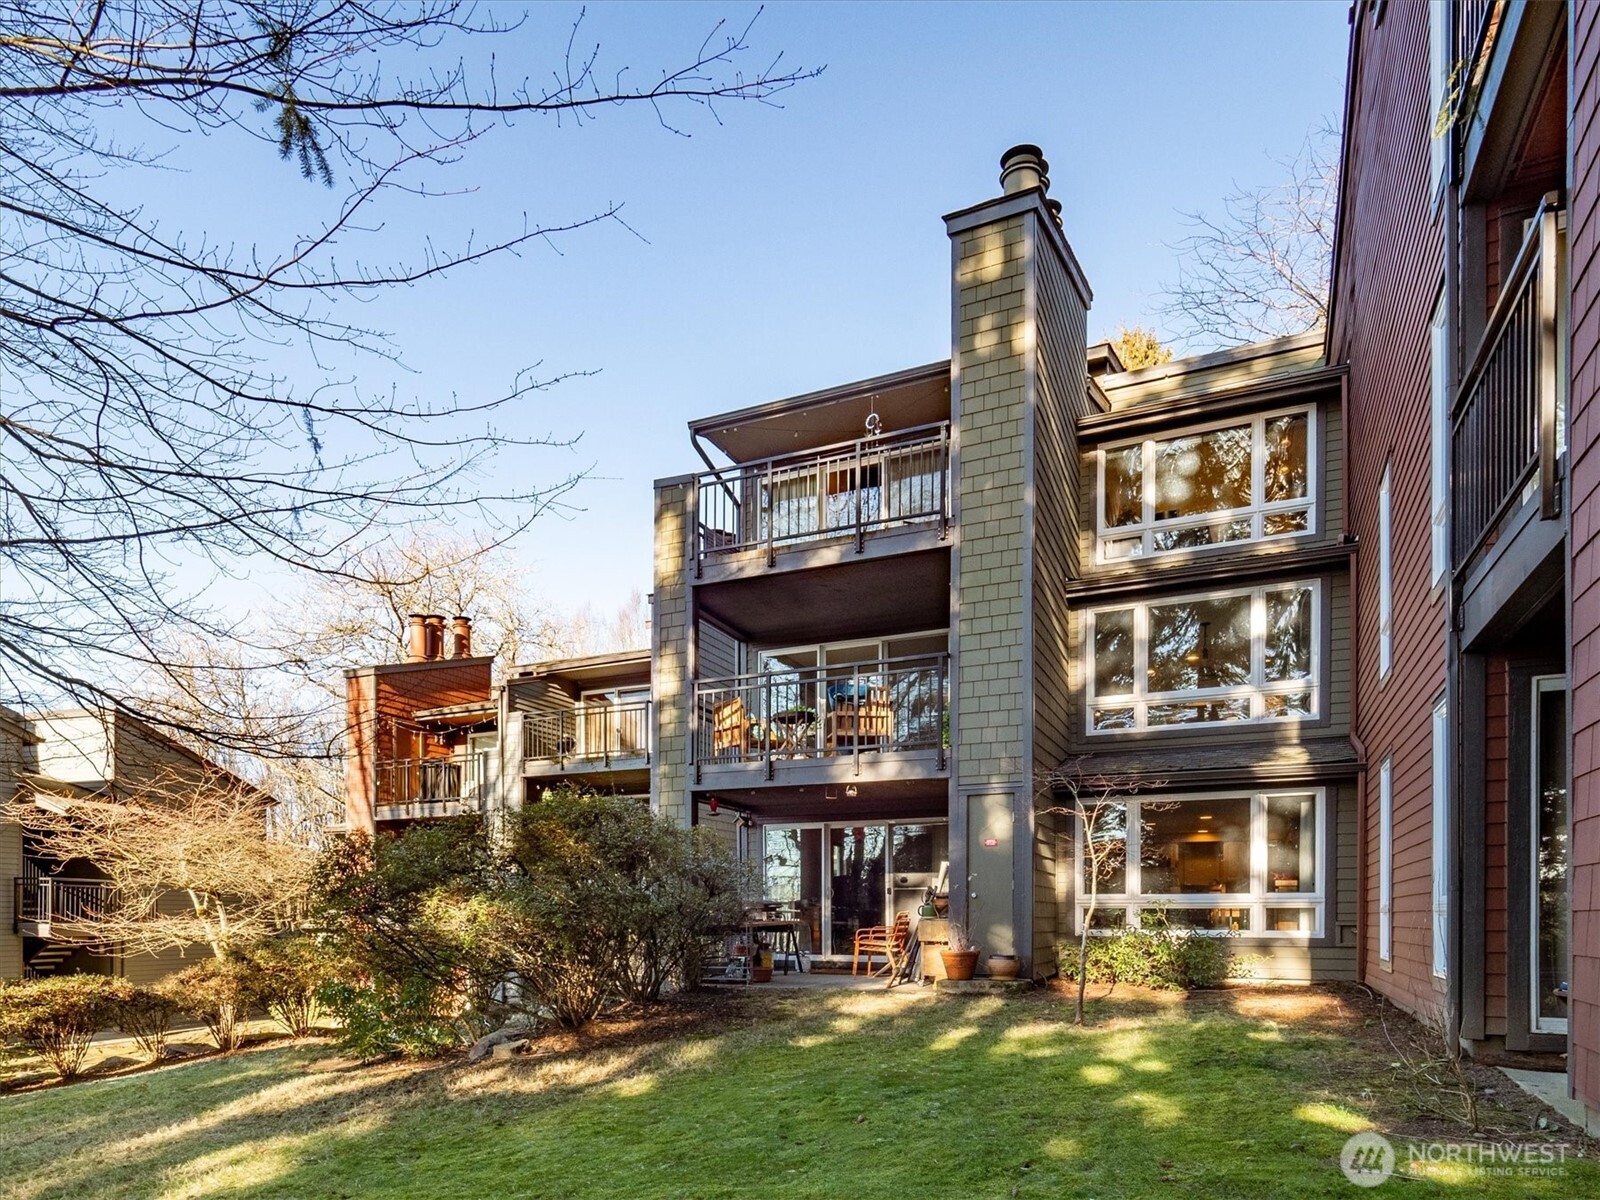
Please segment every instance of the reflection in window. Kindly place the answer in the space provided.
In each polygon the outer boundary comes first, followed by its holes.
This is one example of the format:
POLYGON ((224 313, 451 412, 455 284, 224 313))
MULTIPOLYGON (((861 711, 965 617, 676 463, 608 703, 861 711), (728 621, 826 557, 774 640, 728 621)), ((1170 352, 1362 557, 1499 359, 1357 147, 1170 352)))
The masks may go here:
POLYGON ((1089 729, 1096 732, 1316 716, 1317 696, 1314 661, 1319 590, 1312 584, 1298 584, 1237 591, 1216 596, 1190 597, 1098 611, 1089 615, 1089 729))
POLYGON ((1315 498, 1313 485, 1312 409, 1297 410, 1241 420, 1233 425, 1105 448, 1100 453, 1099 560, 1103 562, 1311 532, 1315 498))
MULTIPOLYGON (((1114 850, 1099 863, 1096 928, 1164 925, 1179 929, 1259 935, 1320 935, 1323 926, 1324 894, 1318 865, 1325 792, 1263 793, 1183 797, 1144 797, 1119 803, 1112 823, 1096 823, 1094 846, 1114 850)), ((1096 861, 1079 837, 1080 887, 1076 900, 1080 922, 1089 904, 1088 883, 1096 861)))

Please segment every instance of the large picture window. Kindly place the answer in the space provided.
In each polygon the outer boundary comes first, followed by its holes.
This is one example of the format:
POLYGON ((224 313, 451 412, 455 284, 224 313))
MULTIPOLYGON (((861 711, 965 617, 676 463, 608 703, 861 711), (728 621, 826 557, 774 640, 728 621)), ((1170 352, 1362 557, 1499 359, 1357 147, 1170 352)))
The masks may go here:
POLYGON ((1088 730, 1093 733, 1313 717, 1319 714, 1318 668, 1319 590, 1315 583, 1306 582, 1147 602, 1091 612, 1087 618, 1088 730))
POLYGON ((1314 531, 1315 410, 1306 408, 1246 418, 1224 427, 1190 430, 1160 438, 1109 446, 1099 453, 1098 556, 1104 562, 1308 533, 1314 531))
POLYGON ((1172 927, 1253 937, 1319 936, 1323 934, 1325 885, 1319 859, 1326 835, 1325 793, 1318 791, 1145 798, 1100 806, 1087 832, 1100 852, 1091 856, 1081 841, 1078 897, 1079 929, 1090 902, 1091 874, 1099 863, 1094 929, 1111 929, 1163 920, 1172 927))

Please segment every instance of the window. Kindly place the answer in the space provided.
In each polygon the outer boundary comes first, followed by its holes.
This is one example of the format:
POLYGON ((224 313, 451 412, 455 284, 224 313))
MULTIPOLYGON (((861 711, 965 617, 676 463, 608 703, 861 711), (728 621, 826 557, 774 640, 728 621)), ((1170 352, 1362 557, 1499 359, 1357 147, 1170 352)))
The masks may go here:
POLYGON ((1447 315, 1444 296, 1441 294, 1433 319, 1431 351, 1431 416, 1432 584, 1439 585, 1449 565, 1449 550, 1446 538, 1449 507, 1449 461, 1450 439, 1449 348, 1447 315))
POLYGON ((1392 958, 1392 761, 1386 758, 1380 767, 1379 782, 1379 878, 1378 917, 1378 958, 1387 964, 1392 958))
POLYGON ((1318 586, 1307 582, 1155 601, 1094 611, 1088 615, 1086 676, 1089 682, 1088 729, 1092 733, 1279 719, 1301 719, 1318 715, 1317 631, 1320 627, 1318 586))
POLYGON ((1082 843, 1078 905, 1080 929, 1093 882, 1097 910, 1092 928, 1114 928, 1164 919, 1171 927, 1251 936, 1322 935, 1325 891, 1319 857, 1325 838, 1325 794, 1320 792, 1252 793, 1132 799, 1099 807, 1087 831, 1092 841, 1082 843))
POLYGON ((1392 658, 1392 577, 1390 468, 1386 465, 1380 482, 1379 503, 1379 680, 1386 678, 1390 670, 1392 658))
POLYGON ((1433 975, 1442 978, 1447 976, 1449 964, 1449 894, 1451 869, 1449 762, 1449 739, 1446 701, 1441 700, 1433 711, 1432 772, 1432 893, 1433 975))
POLYGON ((1314 530, 1314 410, 1306 408, 1246 418, 1225 427, 1185 431, 1165 437, 1106 447, 1099 454, 1100 486, 1097 520, 1099 561, 1104 562, 1308 533, 1314 530))
POLYGON ((1449 6, 1446 0, 1431 0, 1429 7, 1430 17, 1430 94, 1429 123, 1431 183, 1430 200, 1437 196, 1444 174, 1450 134, 1448 125, 1442 134, 1438 128, 1442 112, 1449 98, 1450 55, 1449 6))

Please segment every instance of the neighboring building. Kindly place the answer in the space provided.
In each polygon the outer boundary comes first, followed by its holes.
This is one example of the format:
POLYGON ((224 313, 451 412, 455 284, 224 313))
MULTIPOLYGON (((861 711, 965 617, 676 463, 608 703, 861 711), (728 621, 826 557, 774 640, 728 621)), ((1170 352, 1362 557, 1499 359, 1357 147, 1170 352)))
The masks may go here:
MULTIPOLYGON (((150 727, 122 713, 73 710, 29 716, 0 707, 0 803, 14 800, 55 805, 78 799, 111 800, 153 789, 164 793, 187 780, 199 785, 215 777, 216 768, 150 727)), ((176 949, 159 954, 129 953, 96 937, 91 918, 112 900, 103 870, 87 860, 59 861, 51 856, 49 845, 30 840, 19 825, 0 819, 0 880, 5 884, 7 917, 0 929, 0 980, 79 972, 118 975, 146 983, 183 965, 183 956, 176 949)))
POLYGON ((522 805, 559 782, 570 781, 601 792, 648 796, 652 754, 650 658, 645 650, 511 666, 503 683, 492 682, 492 657, 471 655, 471 619, 456 616, 447 634, 443 617, 419 615, 409 618, 406 661, 347 670, 347 720, 346 823, 352 829, 393 831, 415 821, 473 813, 493 815, 522 805))
POLYGON ((1351 527, 1362 547, 1356 592, 1356 737, 1364 752, 1365 903, 1361 974, 1369 984, 1416 1013, 1440 1015, 1475 1054, 1567 1055, 1573 1092, 1600 1128, 1600 770, 1592 731, 1600 721, 1595 488, 1596 236, 1600 7, 1585 4, 1414 0, 1354 8, 1328 360, 1347 365, 1351 527))

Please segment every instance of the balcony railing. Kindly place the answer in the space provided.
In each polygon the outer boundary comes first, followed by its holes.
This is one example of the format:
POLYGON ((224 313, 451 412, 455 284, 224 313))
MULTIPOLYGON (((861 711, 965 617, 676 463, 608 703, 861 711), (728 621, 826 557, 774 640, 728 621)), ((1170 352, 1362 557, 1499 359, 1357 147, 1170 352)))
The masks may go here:
POLYGON ((113 887, 104 880, 50 876, 14 877, 13 932, 19 932, 22 921, 39 924, 92 922, 105 914, 113 898, 113 887))
POLYGON ((610 765, 619 759, 650 763, 652 739, 651 702, 646 700, 614 704, 580 704, 558 712, 525 714, 524 719, 524 757, 529 760, 552 761, 563 766, 570 761, 610 765))
POLYGON ((1529 233, 1502 285, 1499 297, 1453 407, 1453 552, 1457 569, 1468 563, 1494 529, 1537 479, 1543 516, 1559 514, 1559 457, 1564 448, 1567 383, 1560 356, 1566 339, 1564 302, 1565 218, 1556 196, 1549 196, 1533 220, 1529 233))
POLYGON ((477 751, 470 754, 451 757, 391 760, 379 764, 377 772, 377 802, 380 809, 399 807, 449 805, 454 812, 481 812, 490 773, 491 755, 490 751, 477 751))
POLYGON ((930 752, 941 771, 947 763, 949 658, 943 654, 783 672, 771 672, 700 681, 696 687, 694 754, 697 777, 704 766, 764 761, 770 779, 777 761, 849 759, 858 774, 865 758, 910 751, 930 752))
POLYGON ((699 475, 694 493, 693 535, 697 577, 708 559, 741 551, 764 549, 770 566, 779 550, 836 537, 853 536, 858 553, 870 532, 912 523, 938 523, 942 533, 949 526, 949 422, 943 422, 800 453, 735 465, 699 475))
POLYGON ((1491 17, 1495 15, 1501 0, 1457 0, 1455 7, 1455 65, 1465 74, 1469 74, 1476 65, 1479 55, 1484 48, 1489 30, 1491 17))

